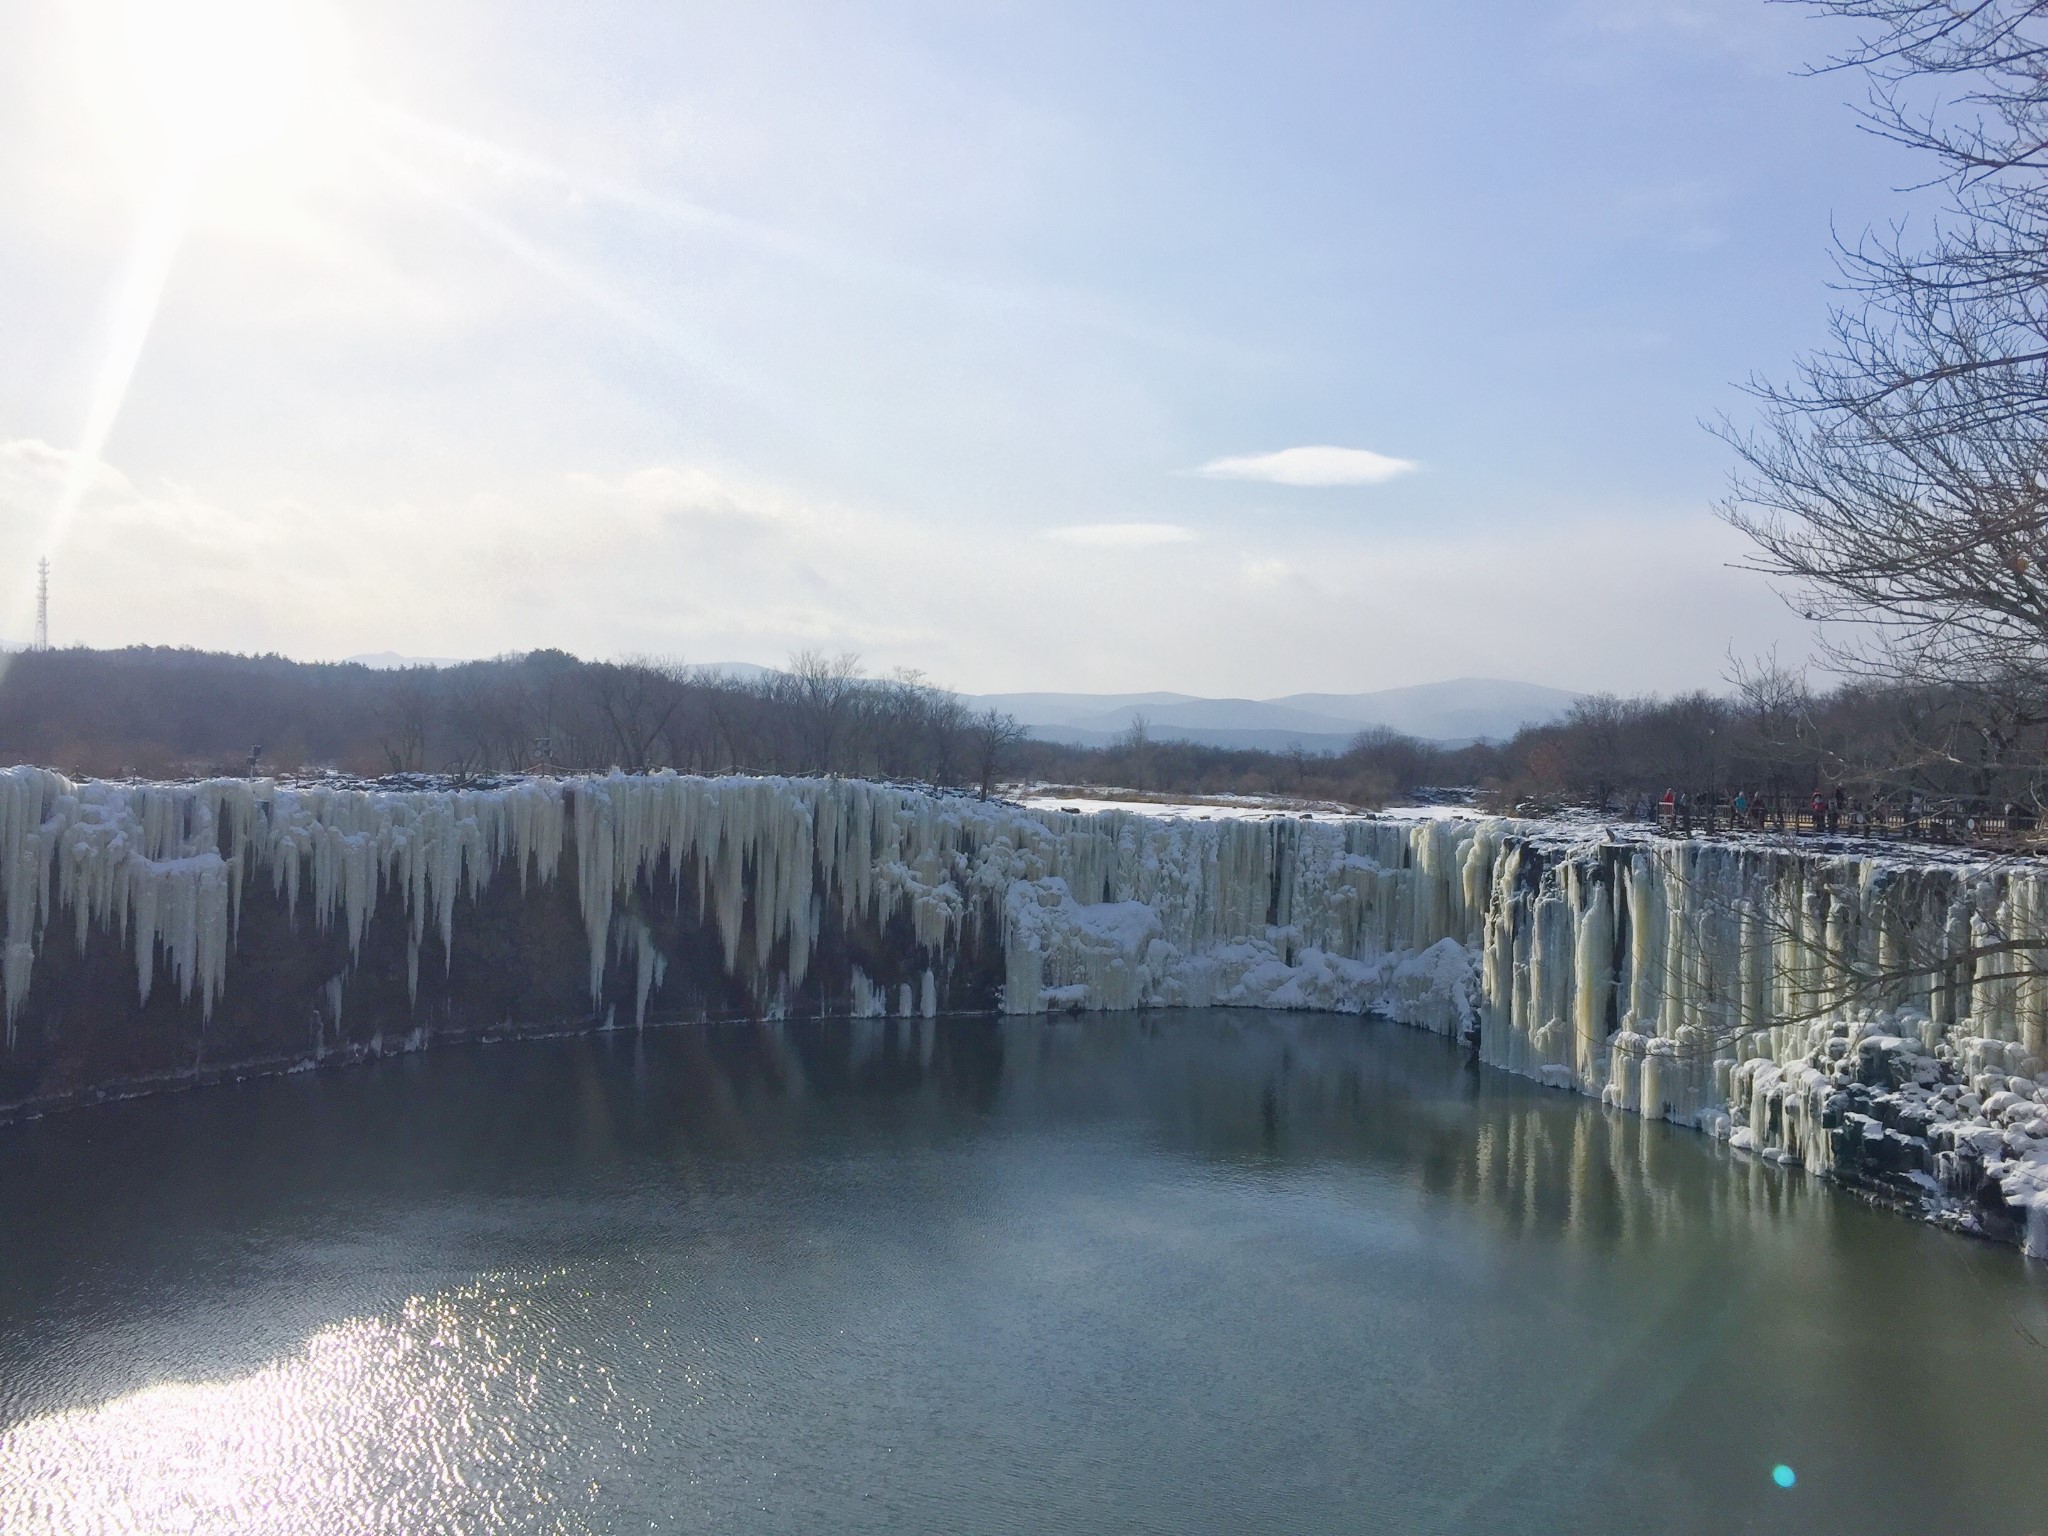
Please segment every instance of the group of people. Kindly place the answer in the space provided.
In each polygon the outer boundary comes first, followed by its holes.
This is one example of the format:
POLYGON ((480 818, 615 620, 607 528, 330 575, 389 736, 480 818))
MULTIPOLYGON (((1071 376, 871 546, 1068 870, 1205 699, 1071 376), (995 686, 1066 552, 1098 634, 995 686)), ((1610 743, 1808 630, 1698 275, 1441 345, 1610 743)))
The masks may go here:
MULTIPOLYGON (((1860 801, 1852 800, 1839 785, 1831 794, 1817 788, 1804 808, 1795 800, 1778 794, 1752 794, 1741 788, 1725 801, 1711 789, 1696 796, 1670 787, 1655 801, 1646 791, 1638 797, 1635 809, 1636 820, 1656 823, 1676 832, 1758 830, 1771 826, 1784 831, 1806 831, 1816 834, 1864 831, 1870 817, 1860 801)), ((1919 798, 1915 796, 1911 820, 1916 824, 1920 813, 1919 798)))

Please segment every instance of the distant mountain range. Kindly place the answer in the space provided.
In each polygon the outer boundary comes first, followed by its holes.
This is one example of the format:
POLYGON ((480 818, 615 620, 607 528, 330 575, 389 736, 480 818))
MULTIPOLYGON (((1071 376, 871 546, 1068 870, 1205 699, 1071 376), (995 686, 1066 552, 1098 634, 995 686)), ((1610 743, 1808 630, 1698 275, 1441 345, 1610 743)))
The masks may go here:
MULTIPOLYGON (((1557 720, 1582 695, 1566 690, 1510 680, 1463 678, 1449 681, 1354 694, 1300 693, 1272 699, 1210 698, 1171 692, 1116 694, 1029 692, 961 696, 971 708, 994 707, 1013 714, 1042 739, 1087 746, 1105 745, 1124 735, 1142 714, 1151 737, 1225 747, 1283 750, 1298 744, 1310 752, 1340 752, 1364 728, 1383 727, 1426 740, 1450 744, 1506 739, 1523 727, 1557 720)), ((453 664, 448 660, 380 652, 346 658, 373 667, 453 664)), ((777 670, 747 662, 717 662, 695 667, 701 673, 722 673, 752 682, 777 670)))
POLYGON ((1135 694, 1019 693, 967 697, 975 707, 993 706, 1012 713, 1042 739, 1101 746, 1126 733, 1141 714, 1153 738, 1187 740, 1210 745, 1278 750, 1297 743, 1309 751, 1339 751, 1362 729, 1381 726, 1427 740, 1452 743, 1508 738, 1525 725, 1545 724, 1561 716, 1581 695, 1570 691, 1515 681, 1470 678, 1356 694, 1301 693, 1268 700, 1206 698, 1166 692, 1135 694))

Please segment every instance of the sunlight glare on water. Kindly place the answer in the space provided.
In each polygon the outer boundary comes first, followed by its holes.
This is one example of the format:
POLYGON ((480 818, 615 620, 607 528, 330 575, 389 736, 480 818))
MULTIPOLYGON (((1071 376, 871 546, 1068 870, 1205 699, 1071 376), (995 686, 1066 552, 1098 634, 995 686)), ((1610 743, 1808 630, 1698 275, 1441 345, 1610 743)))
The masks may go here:
POLYGON ((11 1536, 114 1533, 729 1532, 1794 1532, 2029 1528, 2048 1387, 2048 1285, 2016 1254, 1936 1233, 1678 1130, 1466 1066, 1448 1041, 1362 1020, 1193 1012, 1089 1020, 744 1026, 473 1049, 71 1113, 0 1132, 0 1527, 11 1536))
MULTIPOLYGON (((460 1293, 412 1299, 391 1318, 354 1320, 319 1330, 292 1354, 236 1380, 151 1385, 102 1404, 40 1416, 0 1433, 0 1530, 57 1529, 79 1532, 220 1528, 244 1532, 517 1528, 521 1506, 545 1503, 546 1491, 529 1475, 550 1454, 547 1445, 528 1443, 550 1343, 534 1306, 518 1307, 534 1286, 488 1282, 460 1293)), ((598 1413, 613 1399, 599 1369, 581 1380, 585 1401, 598 1413)), ((624 1422, 592 1427, 630 1433, 624 1422)))

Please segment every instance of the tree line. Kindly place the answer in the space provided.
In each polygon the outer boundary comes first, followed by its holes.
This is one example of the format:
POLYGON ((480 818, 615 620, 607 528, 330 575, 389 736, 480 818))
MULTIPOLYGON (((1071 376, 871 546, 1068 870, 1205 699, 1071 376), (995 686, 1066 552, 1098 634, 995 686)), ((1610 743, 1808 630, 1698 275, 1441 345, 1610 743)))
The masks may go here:
POLYGON ((1007 713, 974 709, 913 671, 871 679, 851 654, 799 653, 784 669, 741 676, 649 657, 593 662, 550 649, 449 666, 388 669, 159 647, 68 649, 14 655, 0 673, 0 756, 92 775, 181 777, 222 773, 335 771, 365 777, 429 773, 463 779, 530 771, 838 773, 991 790, 1000 760, 1026 733, 1007 713))
POLYGON ((1579 700, 1559 722, 1522 731, 1508 746, 1496 798, 1530 808, 1567 803, 1624 809, 1668 791, 1729 801, 1737 794, 1781 812, 1806 803, 1814 794, 1850 797, 1863 807, 1945 806, 1976 814, 2019 808, 2038 818, 2048 792, 2048 726, 1996 709, 1981 691, 1935 683, 1858 678, 1829 689, 1815 689, 1804 675, 1768 665, 1737 671, 1729 693, 1694 692, 1671 698, 1595 696, 1579 700))
POLYGON ((1979 690, 1856 679, 1830 689, 1815 688, 1804 675, 1768 664, 1734 671, 1728 691, 1628 697, 1606 694, 1583 697, 1555 722, 1525 727, 1508 741, 1450 745, 1411 738, 1381 727, 1363 731, 1338 755, 1230 750, 1152 739, 1141 723, 1111 746, 1084 749, 1031 740, 1009 754, 1021 777, 1080 786, 1109 784, 1162 794, 1265 793, 1373 807, 1404 799, 1459 797, 1497 810, 1533 812, 1569 806, 1630 810, 1669 791, 1731 802, 1736 794, 1780 810, 1803 807, 1814 793, 1851 796, 1862 806, 1925 804, 1977 811, 2019 807, 2038 817, 2048 801, 2048 728, 1987 707, 1979 690))
POLYGON ((1455 790, 1499 809, 1631 803, 1667 790, 1803 799, 1817 790, 2041 806, 2048 749, 2041 723, 1986 708, 1982 690, 1857 681, 1817 692, 1800 675, 1765 665, 1740 674, 1727 694, 1583 698, 1558 722, 1522 729, 1512 740, 1449 746, 1370 728, 1338 753, 1220 748, 1158 737, 1141 720, 1109 746, 1081 747, 1034 739, 1010 714, 973 706, 914 672, 871 678, 851 654, 798 653, 781 669, 736 676, 649 657, 590 662, 553 649, 451 666, 393 669, 147 647, 105 651, 78 648, 14 655, 0 672, 0 757, 83 775, 167 777, 331 769, 357 776, 429 773, 464 779, 532 770, 836 773, 990 791, 1000 782, 1024 781, 1165 795, 1263 794, 1371 808, 1425 792, 1455 790))

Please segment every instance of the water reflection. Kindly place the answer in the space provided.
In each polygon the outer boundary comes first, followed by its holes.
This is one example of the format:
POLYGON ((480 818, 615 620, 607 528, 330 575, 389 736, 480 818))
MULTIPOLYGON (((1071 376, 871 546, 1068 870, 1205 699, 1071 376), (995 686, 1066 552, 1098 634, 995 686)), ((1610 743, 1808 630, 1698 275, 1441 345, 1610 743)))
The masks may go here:
POLYGON ((1155 1530, 2027 1529, 2048 1395, 2045 1287, 2015 1255, 1919 1229, 1795 1174, 1732 1158, 1692 1135, 1468 1066, 1438 1038, 1355 1020, 1210 1012, 1078 1021, 873 1021, 668 1031, 470 1050, 64 1116, 0 1133, 0 1531, 1155 1530))
POLYGON ((1317 1016, 1269 1017, 1218 1011, 1204 1014, 1143 1016, 1129 1027, 1145 1041, 1148 1071, 1120 1070, 1133 1044, 1115 1028, 1091 1022, 1003 1026, 1010 1094, 1040 1115, 1121 1118, 1146 1124, 1163 1143, 1190 1154, 1245 1166, 1307 1164, 1331 1160, 1395 1172, 1431 1196, 1457 1201, 1516 1237, 1547 1236, 1597 1244, 1653 1243, 1682 1226, 1693 1239, 1771 1226, 1797 1206, 1805 1239, 1857 1206, 1797 1173, 1720 1152, 1692 1133, 1635 1117, 1590 1113, 1580 1100, 1474 1066, 1440 1041, 1368 1022, 1317 1016))

